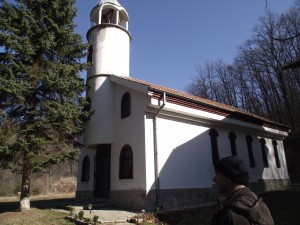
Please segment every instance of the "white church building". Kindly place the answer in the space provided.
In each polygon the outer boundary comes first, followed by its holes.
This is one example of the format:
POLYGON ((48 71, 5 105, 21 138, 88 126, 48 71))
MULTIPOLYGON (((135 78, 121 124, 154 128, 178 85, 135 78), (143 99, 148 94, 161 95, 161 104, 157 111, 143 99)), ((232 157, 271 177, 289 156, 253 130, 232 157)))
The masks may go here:
POLYGON ((86 34, 90 44, 88 60, 90 66, 87 72, 87 95, 91 102, 90 106, 93 113, 86 125, 82 140, 83 146, 81 150, 79 161, 76 198, 87 200, 106 200, 115 206, 133 209, 143 209, 152 210, 158 206, 167 209, 193 206, 214 201, 217 195, 213 181, 214 171, 214 164, 218 159, 231 155, 237 155, 244 160, 249 169, 250 181, 250 188, 256 191, 261 191, 282 189, 289 185, 289 180, 283 143, 283 139, 288 135, 289 127, 243 111, 239 109, 151 83, 133 78, 129 76, 129 62, 131 35, 128 29, 128 15, 126 11, 117 0, 101 0, 92 10, 90 15, 91 27, 86 34))

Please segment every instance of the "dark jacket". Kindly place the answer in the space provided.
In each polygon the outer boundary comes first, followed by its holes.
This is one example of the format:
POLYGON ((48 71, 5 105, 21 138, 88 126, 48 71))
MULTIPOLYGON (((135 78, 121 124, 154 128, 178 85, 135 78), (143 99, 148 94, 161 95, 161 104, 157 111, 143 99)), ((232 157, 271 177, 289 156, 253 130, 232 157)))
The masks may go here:
POLYGON ((224 202, 223 205, 213 218, 211 224, 214 225, 274 225, 274 222, 270 212, 267 206, 262 199, 257 197, 254 193, 249 190, 251 189, 247 188, 240 189, 231 194, 224 202))

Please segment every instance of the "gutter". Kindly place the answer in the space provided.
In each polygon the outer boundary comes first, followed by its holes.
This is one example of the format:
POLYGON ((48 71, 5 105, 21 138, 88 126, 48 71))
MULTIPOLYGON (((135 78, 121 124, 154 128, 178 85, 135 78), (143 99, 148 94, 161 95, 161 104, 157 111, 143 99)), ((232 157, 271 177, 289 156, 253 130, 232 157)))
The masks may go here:
POLYGON ((160 192, 159 173, 158 156, 157 137, 157 118, 160 113, 164 107, 166 102, 166 92, 163 92, 159 100, 163 99, 163 102, 159 109, 158 109, 153 118, 153 124, 154 142, 154 162, 155 178, 156 196, 156 206, 159 207, 161 206, 159 205, 160 199, 160 192))

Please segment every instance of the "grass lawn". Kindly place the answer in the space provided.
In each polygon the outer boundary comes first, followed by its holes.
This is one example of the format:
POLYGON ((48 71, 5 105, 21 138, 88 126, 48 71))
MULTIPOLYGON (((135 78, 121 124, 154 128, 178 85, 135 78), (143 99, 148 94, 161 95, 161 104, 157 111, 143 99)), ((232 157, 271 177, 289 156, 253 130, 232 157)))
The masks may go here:
POLYGON ((0 214, 0 224, 3 225, 69 225, 74 224, 65 220, 66 213, 52 210, 46 210, 48 209, 43 210, 34 208, 26 212, 8 212, 0 214))
MULTIPOLYGON (((49 210, 49 208, 54 208, 60 202, 68 203, 72 204, 72 198, 56 199, 36 199, 31 201, 33 209, 27 212, 22 213, 14 211, 18 208, 18 202, 14 201, 2 201, 0 197, 0 225, 7 225, 68 225, 73 224, 64 220, 66 213, 49 210)), ((284 191, 277 191, 260 194, 269 207, 273 216, 276 225, 300 225, 300 185, 297 186, 293 186, 289 189, 284 191)), ((156 225, 160 224, 169 225, 209 225, 212 217, 216 211, 216 207, 213 206, 209 207, 205 207, 180 211, 164 212, 159 213, 158 216, 160 222, 153 223, 154 219, 148 218, 147 219, 152 222, 146 223, 148 222, 142 223, 145 225, 149 224, 156 225)))
POLYGON ((70 195, 56 196, 31 196, 31 205, 32 209, 26 212, 18 212, 19 202, 17 197, 4 198, 0 198, 0 224, 3 225, 69 225, 74 224, 69 222, 64 219, 68 213, 55 210, 50 210, 50 208, 57 208, 63 203, 67 205, 72 203, 74 198, 74 194, 70 195))

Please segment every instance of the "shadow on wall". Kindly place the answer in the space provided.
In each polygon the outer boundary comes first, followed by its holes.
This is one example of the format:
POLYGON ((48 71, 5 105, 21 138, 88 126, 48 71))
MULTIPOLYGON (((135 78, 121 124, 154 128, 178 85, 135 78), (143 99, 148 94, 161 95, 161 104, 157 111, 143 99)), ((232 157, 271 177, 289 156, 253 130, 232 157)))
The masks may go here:
MULTIPOLYGON (((159 164, 161 167, 159 177, 160 188, 159 192, 154 191, 156 183, 152 184, 150 195, 159 195, 159 204, 163 209, 175 208, 179 208, 188 206, 192 206, 215 201, 217 193, 212 187, 213 183, 212 181, 214 169, 213 169, 211 148, 209 130, 207 130, 190 140, 172 149, 168 149, 160 148, 158 153, 159 157, 159 164)), ((163 137, 171 140, 163 140, 170 143, 177 137, 163 137)))
MULTIPOLYGON (((167 134, 158 137, 159 148, 158 152, 160 170, 159 177, 160 190, 156 192, 156 185, 154 182, 146 199, 154 205, 146 207, 155 208, 157 199, 155 195, 158 195, 158 204, 165 209, 193 206, 215 202, 216 198, 220 197, 215 189, 213 181, 214 171, 212 159, 212 153, 211 138, 209 134, 210 130, 206 128, 202 133, 187 141, 181 144, 170 150, 170 144, 166 144, 165 147, 159 142, 162 140, 166 143, 176 142, 178 137, 167 134)), ((241 133, 237 136, 240 138, 243 137, 245 144, 242 146, 237 145, 237 155, 243 159, 249 170, 249 175, 255 177, 251 181, 250 187, 256 191, 262 191, 274 188, 278 188, 280 184, 273 181, 268 181, 262 180, 266 168, 264 166, 261 147, 258 137, 253 135, 253 150, 256 163, 256 167, 250 168, 246 139, 247 133, 241 133)), ((228 137, 230 130, 220 129, 216 129, 219 133, 217 139, 219 158, 231 155, 230 139, 228 137)), ((273 178, 283 177, 285 173, 276 167, 275 162, 271 162, 271 156, 273 158, 273 151, 271 146, 269 146, 268 153, 269 166, 267 175, 273 178)), ((282 185, 286 187, 286 181, 282 181, 282 185)))

